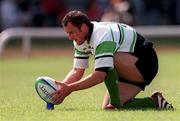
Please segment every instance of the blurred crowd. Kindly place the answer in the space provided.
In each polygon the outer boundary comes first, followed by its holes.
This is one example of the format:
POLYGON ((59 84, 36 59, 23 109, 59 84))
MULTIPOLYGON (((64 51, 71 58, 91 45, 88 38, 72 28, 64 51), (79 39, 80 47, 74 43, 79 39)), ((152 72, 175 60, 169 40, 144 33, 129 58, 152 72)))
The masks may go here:
POLYGON ((80 10, 84 12, 88 15, 91 20, 102 21, 116 21, 124 23, 131 25, 173 25, 180 24, 180 15, 179 17, 180 9, 180 0, 0 0, 0 31, 7 28, 12 27, 53 27, 61 25, 57 20, 61 20, 65 13, 71 10, 80 10))

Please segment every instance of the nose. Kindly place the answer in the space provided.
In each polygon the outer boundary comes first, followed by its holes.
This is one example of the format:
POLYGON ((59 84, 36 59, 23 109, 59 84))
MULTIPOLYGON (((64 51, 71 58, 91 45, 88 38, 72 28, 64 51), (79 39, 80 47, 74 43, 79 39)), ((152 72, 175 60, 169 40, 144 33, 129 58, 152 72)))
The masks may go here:
POLYGON ((69 40, 73 40, 72 39, 69 35, 68 38, 69 40))

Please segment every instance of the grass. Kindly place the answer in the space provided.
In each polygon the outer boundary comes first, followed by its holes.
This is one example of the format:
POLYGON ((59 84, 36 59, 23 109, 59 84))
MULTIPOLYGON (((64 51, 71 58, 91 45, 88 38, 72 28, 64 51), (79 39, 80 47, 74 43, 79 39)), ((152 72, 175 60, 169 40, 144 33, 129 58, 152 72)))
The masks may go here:
MULTIPOLYGON (((161 110, 163 111, 149 109, 141 110, 131 110, 109 111, 105 111, 101 110, 101 105, 103 94, 105 90, 104 84, 101 84, 89 89, 73 93, 68 97, 65 100, 62 104, 55 107, 55 110, 51 111, 47 111, 45 108, 45 104, 37 95, 35 91, 34 84, 34 80, 39 76, 46 75, 56 79, 62 80, 71 68, 72 66, 72 57, 65 56, 61 57, 40 58, 22 59, 21 58, 0 60, 0 121, 40 121, 44 120, 49 121, 122 121, 154 121, 158 120, 169 121, 176 121, 180 120, 179 113, 180 115, 180 91, 179 87, 180 83, 180 57, 178 51, 173 51, 169 52, 168 51, 164 52, 159 52, 160 69, 158 74, 150 86, 146 88, 146 91, 138 95, 138 97, 150 96, 154 90, 158 90, 163 91, 164 96, 166 97, 168 101, 172 102, 176 110, 161 110)), ((89 68, 86 74, 90 73, 94 68, 89 68)))

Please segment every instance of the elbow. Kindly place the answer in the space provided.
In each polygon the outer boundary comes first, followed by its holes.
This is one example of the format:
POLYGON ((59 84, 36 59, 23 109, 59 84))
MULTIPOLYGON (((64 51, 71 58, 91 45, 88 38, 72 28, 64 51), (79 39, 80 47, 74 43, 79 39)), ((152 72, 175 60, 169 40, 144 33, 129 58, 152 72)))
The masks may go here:
POLYGON ((84 74, 85 70, 85 69, 74 68, 73 70, 75 74, 79 76, 79 78, 82 78, 84 74))
POLYGON ((107 74, 106 73, 106 72, 99 71, 95 71, 94 73, 94 77, 100 81, 101 82, 103 82, 105 79, 107 74))

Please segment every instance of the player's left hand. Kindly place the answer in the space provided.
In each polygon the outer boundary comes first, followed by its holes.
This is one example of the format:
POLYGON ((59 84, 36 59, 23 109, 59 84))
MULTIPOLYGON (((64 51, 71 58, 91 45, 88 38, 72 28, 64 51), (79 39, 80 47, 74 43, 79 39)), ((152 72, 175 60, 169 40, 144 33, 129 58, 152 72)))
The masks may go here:
POLYGON ((67 84, 59 82, 56 81, 56 84, 60 86, 60 89, 55 92, 50 95, 52 95, 52 99, 54 103, 54 104, 58 104, 62 103, 66 96, 67 96, 73 91, 71 89, 67 84))

